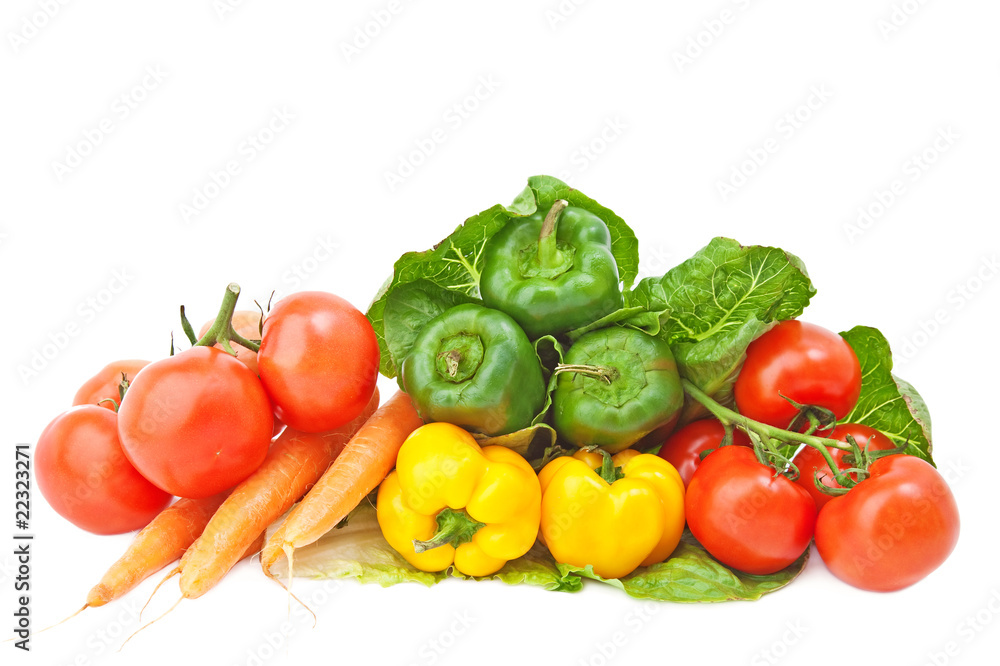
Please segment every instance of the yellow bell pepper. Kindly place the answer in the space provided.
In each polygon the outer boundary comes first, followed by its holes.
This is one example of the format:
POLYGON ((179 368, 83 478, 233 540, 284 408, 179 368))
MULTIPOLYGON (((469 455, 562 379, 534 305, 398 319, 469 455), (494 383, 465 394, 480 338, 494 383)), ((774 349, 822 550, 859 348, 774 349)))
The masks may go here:
POLYGON ((442 571, 453 565, 461 573, 472 576, 485 576, 496 572, 508 561, 524 555, 534 544, 539 530, 541 493, 538 478, 526 460, 514 451, 501 446, 480 447, 470 433, 454 425, 438 422, 421 426, 408 437, 399 451, 396 468, 381 484, 377 499, 377 517, 384 536, 391 546, 416 568, 430 572, 442 571))
POLYGON ((612 457, 603 450, 590 451, 580 450, 571 457, 560 457, 548 463, 539 473, 542 492, 541 537, 556 561, 580 567, 592 565, 595 573, 604 578, 621 578, 641 566, 664 561, 678 545, 685 523, 683 481, 674 466, 657 456, 626 449, 612 457))

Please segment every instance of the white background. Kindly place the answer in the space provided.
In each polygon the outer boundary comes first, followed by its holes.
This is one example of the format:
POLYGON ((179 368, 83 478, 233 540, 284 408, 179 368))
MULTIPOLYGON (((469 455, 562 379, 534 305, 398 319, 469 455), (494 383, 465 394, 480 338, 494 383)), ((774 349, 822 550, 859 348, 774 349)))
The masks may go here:
MULTIPOLYGON (((646 605, 595 583, 574 596, 494 583, 447 582, 433 588, 294 583, 320 616, 316 629, 293 612, 290 637, 279 634, 288 610, 283 592, 246 562, 204 598, 186 602, 115 655, 153 584, 33 639, 30 656, 3 644, 3 663, 259 663, 488 663, 769 663, 802 663, 985 664, 997 655, 1000 602, 995 507, 997 336, 997 175, 1000 57, 997 2, 889 0, 806 3, 789 0, 664 3, 625 1, 399 2, 317 2, 53 2, 7 0, 0 15, 0 284, 4 286, 2 473, 5 492, 1 627, 12 624, 13 443, 34 441, 47 422, 69 405, 77 386, 111 359, 163 357, 183 302, 197 324, 212 317, 228 281, 241 283, 245 302, 306 288, 334 291, 364 309, 403 251, 428 248, 471 214, 514 197, 533 173, 559 175, 620 214, 638 233, 644 275, 661 274, 718 235, 785 248, 803 258, 819 292, 803 318, 839 331, 865 323, 883 330, 896 350, 898 373, 920 389, 933 413, 935 456, 958 498, 964 522, 958 548, 942 568, 911 589, 891 594, 861 593, 833 579, 815 553, 798 581, 759 602, 712 605, 646 605), (224 188, 210 185, 230 160, 240 168, 224 188), (275 110, 295 118, 268 136, 275 110), (876 213, 858 227, 859 206, 876 213), (203 207, 186 221, 181 206, 203 207), (723 197, 719 182, 740 184, 723 197), (386 172, 405 175, 390 188, 386 172)), ((132 538, 87 535, 53 514, 36 491, 33 510, 32 611, 38 629, 72 612, 132 538)), ((171 583, 153 601, 150 617, 172 604, 178 592, 171 583)))

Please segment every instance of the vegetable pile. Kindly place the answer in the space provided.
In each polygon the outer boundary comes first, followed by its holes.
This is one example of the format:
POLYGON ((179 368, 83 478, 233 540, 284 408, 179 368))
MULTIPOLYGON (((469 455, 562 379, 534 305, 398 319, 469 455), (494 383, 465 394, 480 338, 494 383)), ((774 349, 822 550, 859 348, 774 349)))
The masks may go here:
POLYGON ((37 484, 52 507, 73 524, 100 535, 142 530, 87 598, 84 608, 108 603, 175 561, 183 598, 207 593, 239 560, 258 552, 266 575, 348 577, 384 585, 483 577, 576 592, 586 577, 616 586, 634 597, 684 602, 755 599, 790 582, 804 567, 811 541, 830 572, 856 588, 881 591, 900 590, 926 577, 949 556, 958 538, 959 520, 955 499, 933 464, 929 412, 914 387, 893 375, 890 347, 878 330, 860 325, 840 334, 798 319, 816 292, 801 260, 785 251, 718 238, 662 276, 637 280, 639 243, 627 224, 613 212, 554 178, 539 176, 512 202, 476 214, 431 249, 402 255, 365 314, 332 293, 302 291, 280 299, 269 312, 236 311, 239 286, 229 285, 218 315, 196 336, 182 306, 180 320, 192 347, 151 363, 128 360, 110 364, 82 386, 70 408, 41 433, 36 450, 37 484), (399 382, 400 390, 381 404, 377 373, 399 382))

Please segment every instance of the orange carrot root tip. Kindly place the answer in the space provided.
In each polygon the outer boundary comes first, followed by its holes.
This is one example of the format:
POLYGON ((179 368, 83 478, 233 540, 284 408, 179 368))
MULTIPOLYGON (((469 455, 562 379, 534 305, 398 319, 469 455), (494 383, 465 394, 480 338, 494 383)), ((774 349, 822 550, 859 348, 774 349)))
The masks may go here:
POLYGON ((55 624, 51 625, 33 633, 36 635, 49 630, 50 629, 57 627, 80 614, 89 607, 91 607, 91 603, 85 603, 81 608, 73 613, 69 616, 55 624))
POLYGON ((163 584, 172 577, 181 573, 181 567, 176 567, 168 573, 156 586, 140 611, 138 618, 141 622, 142 615, 156 593, 163 584))
POLYGON ((121 652, 125 645, 140 632, 162 619, 176 608, 184 599, 183 595, 177 601, 177 602, 161 615, 135 631, 122 643, 117 652, 121 652))

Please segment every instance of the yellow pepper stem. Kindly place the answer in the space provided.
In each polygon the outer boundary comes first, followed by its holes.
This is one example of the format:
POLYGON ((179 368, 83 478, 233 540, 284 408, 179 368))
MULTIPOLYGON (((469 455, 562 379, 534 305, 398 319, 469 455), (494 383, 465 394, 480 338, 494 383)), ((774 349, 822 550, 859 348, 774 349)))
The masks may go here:
POLYGON ((446 508, 437 514, 436 521, 439 529, 431 539, 424 541, 413 539, 413 545, 415 553, 422 553, 447 544, 457 547, 472 540, 473 536, 486 524, 474 520, 463 510, 457 510, 446 508))
POLYGON ((597 450, 602 454, 602 463, 601 467, 595 469, 599 476, 610 485, 614 484, 618 480, 624 478, 624 472, 620 466, 615 466, 609 453, 605 449, 598 448, 597 450))

